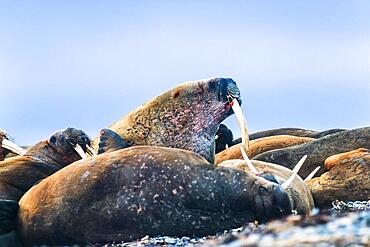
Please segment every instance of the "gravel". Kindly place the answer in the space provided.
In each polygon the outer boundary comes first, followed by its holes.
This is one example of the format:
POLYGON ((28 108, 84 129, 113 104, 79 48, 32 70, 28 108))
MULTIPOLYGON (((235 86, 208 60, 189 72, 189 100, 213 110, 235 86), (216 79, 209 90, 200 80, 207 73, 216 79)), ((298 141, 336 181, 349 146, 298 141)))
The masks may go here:
POLYGON ((326 211, 313 210, 311 216, 305 216, 293 215, 282 220, 274 221, 264 225, 259 225, 255 223, 250 223, 243 227, 224 232, 216 235, 200 238, 181 237, 181 238, 162 236, 151 238, 147 236, 138 241, 126 243, 114 244, 106 244, 105 247, 114 247, 123 246, 127 247, 136 246, 142 247, 163 246, 220 246, 225 247, 248 246, 271 246, 275 247, 282 246, 318 246, 322 247, 333 246, 370 246, 370 200, 366 201, 345 202, 341 201, 332 202, 333 208, 326 211))

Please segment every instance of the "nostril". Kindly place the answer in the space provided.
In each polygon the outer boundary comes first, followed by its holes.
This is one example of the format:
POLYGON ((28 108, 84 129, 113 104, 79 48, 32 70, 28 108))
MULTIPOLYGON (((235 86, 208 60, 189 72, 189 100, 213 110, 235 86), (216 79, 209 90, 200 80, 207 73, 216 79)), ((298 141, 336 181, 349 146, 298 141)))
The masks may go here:
POLYGON ((259 186, 258 190, 259 192, 259 194, 264 195, 268 194, 268 190, 269 191, 266 187, 262 186, 259 186))

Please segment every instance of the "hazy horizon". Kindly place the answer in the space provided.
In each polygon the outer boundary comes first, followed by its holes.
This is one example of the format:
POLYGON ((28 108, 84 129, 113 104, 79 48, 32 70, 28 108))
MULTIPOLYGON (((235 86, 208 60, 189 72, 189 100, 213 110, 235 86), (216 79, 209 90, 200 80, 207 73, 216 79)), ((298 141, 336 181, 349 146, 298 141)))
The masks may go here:
MULTIPOLYGON (((337 128, 356 128, 370 125, 370 2, 366 1, 206 1, 75 1, 65 2, 0 0, 0 84, 2 92, 0 99, 0 128, 6 129, 19 145, 30 145, 50 136, 55 131, 69 127, 81 128, 91 137, 132 110, 156 96, 184 82, 212 77, 229 77, 235 80, 241 90, 245 115, 251 132, 282 127, 297 127, 318 130, 337 128)), ((225 123, 233 129, 235 138, 240 135, 234 117, 230 117, 225 123)))

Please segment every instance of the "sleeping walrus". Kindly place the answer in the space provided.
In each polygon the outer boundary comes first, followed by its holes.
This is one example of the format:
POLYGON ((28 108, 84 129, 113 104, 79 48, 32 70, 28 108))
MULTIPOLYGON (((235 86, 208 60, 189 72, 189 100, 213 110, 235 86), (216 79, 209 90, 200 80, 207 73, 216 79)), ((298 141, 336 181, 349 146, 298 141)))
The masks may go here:
POLYGON ((178 149, 150 146, 137 146, 103 154, 76 162, 55 173, 30 189, 21 199, 17 225, 17 232, 26 246, 41 245, 41 244, 56 245, 119 242, 139 239, 146 235, 193 236, 202 236, 242 226, 248 222, 257 220, 261 222, 291 214, 291 207, 287 193, 278 185, 262 178, 239 170, 214 166, 198 155, 192 152, 178 149))

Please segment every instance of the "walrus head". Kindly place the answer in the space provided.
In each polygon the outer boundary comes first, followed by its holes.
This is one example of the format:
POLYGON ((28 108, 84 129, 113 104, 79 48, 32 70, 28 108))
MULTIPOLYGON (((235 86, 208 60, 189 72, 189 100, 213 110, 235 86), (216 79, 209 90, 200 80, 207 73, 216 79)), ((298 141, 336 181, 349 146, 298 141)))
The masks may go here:
MULTIPOLYGON (((171 90, 160 95, 144 105, 131 112, 120 120, 109 127, 132 145, 145 145, 169 147, 189 150, 198 153, 212 163, 214 162, 215 142, 215 134, 221 122, 234 113, 232 108, 234 103, 241 105, 240 92, 235 82, 229 78, 214 78, 210 79, 189 82, 182 84, 171 90)), ((94 141, 94 146, 97 151, 98 137, 94 141)))
POLYGON ((86 157, 85 153, 91 154, 89 150, 90 142, 90 138, 82 130, 78 130, 73 128, 68 128, 63 131, 59 131, 55 133, 48 139, 40 142, 30 149, 24 156, 31 156, 48 162, 55 163, 62 167, 74 162, 82 158, 86 157))
POLYGON ((288 215, 292 213, 292 209, 290 200, 288 195, 286 191, 279 185, 262 178, 260 178, 253 186, 250 190, 255 191, 254 195, 254 199, 256 214, 257 218, 260 222, 264 222, 271 219, 275 219, 283 217, 288 215))
POLYGON ((9 135, 4 131, 0 129, 0 161, 5 159, 6 155, 11 152, 15 153, 16 154, 22 155, 27 151, 20 147, 10 140, 9 135))

